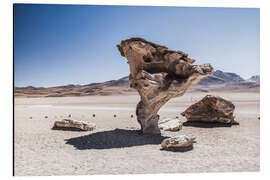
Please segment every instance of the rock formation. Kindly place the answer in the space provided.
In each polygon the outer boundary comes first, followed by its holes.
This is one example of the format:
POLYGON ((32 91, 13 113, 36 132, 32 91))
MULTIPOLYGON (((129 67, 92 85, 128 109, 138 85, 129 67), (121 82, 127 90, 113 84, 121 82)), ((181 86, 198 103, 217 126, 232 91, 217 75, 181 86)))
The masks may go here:
POLYGON ((140 38, 132 38, 130 39, 124 40, 117 46, 122 56, 126 57, 130 66, 130 74, 129 78, 131 87, 137 89, 141 97, 141 99, 137 106, 136 113, 137 119, 141 126, 142 133, 148 133, 153 134, 160 133, 158 126, 159 115, 157 113, 162 106, 172 98, 183 95, 187 89, 198 82, 203 78, 214 73, 211 64, 197 65, 192 65, 196 60, 189 58, 187 54, 181 51, 176 51, 168 49, 167 47, 152 43, 140 38))
POLYGON ((165 118, 167 119, 160 120, 158 123, 159 128, 165 131, 178 131, 182 129, 182 126, 183 124, 180 119, 176 118, 177 119, 165 118))
POLYGON ((55 129, 68 130, 75 130, 79 131, 77 130, 86 131, 90 131, 94 130, 96 126, 94 126, 96 125, 92 123, 87 124, 82 122, 68 119, 64 119, 60 121, 55 121, 54 125, 52 129, 53 129, 57 130, 55 129))
POLYGON ((180 113, 187 118, 187 122, 217 122, 231 124, 237 123, 233 114, 235 107, 233 103, 220 97, 212 96, 213 95, 208 95, 203 98, 203 99, 187 108, 183 113, 180 113))
POLYGON ((195 142, 195 138, 194 136, 180 135, 180 136, 168 138, 164 139, 161 143, 161 145, 162 149, 169 150, 183 150, 183 151, 192 149, 193 147, 193 143, 195 142))

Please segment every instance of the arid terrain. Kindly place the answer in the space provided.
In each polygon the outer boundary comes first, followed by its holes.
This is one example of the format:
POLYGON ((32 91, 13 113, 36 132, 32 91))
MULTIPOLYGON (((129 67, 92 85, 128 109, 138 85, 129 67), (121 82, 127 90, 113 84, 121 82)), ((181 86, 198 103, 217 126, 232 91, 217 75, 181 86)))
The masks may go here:
MULTIPOLYGON (((126 95, 130 95, 137 94, 136 90, 130 87, 129 77, 127 76, 116 80, 112 80, 104 82, 87 84, 85 85, 76 85, 72 84, 63 86, 50 87, 46 88, 42 87, 35 87, 31 86, 25 87, 14 87, 14 97, 59 97, 82 96, 97 96, 126 95)), ((225 72, 217 70, 214 74, 203 79, 194 87, 187 91, 194 92, 201 92, 222 91, 226 90, 232 92, 239 92, 243 91, 248 92, 259 92, 260 82, 260 77, 261 76, 257 75, 245 80, 240 76, 235 73, 225 72)))
POLYGON ((260 171, 260 120, 258 119, 260 111, 260 95, 258 90, 249 90, 243 91, 212 91, 202 92, 190 91, 181 97, 170 100, 159 112, 161 119, 168 117, 173 118, 177 116, 184 120, 180 114, 189 106, 202 98, 207 94, 218 95, 233 102, 236 107, 235 113, 236 119, 240 124, 232 127, 196 126, 185 126, 178 132, 162 131, 162 135, 141 135, 137 132, 139 125, 136 120, 135 109, 140 97, 134 91, 125 95, 89 96, 77 97, 46 97, 26 98, 22 96, 15 98, 15 140, 15 176, 38 175, 79 175, 102 174, 116 174, 165 173, 223 172, 260 171), (160 151, 160 142, 166 137, 180 134, 195 135, 197 141, 194 145, 194 149, 186 152, 160 151), (98 127, 93 131, 87 132, 52 130, 54 121, 68 118, 69 114, 71 119, 94 123, 98 127))

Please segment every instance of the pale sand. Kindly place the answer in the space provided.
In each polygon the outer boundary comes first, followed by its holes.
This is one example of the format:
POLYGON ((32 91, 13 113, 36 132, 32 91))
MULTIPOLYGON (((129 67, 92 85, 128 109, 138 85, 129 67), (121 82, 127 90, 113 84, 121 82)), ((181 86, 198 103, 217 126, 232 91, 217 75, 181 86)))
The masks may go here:
MULTIPOLYGON (((127 96, 109 96, 42 98, 15 98, 15 175, 72 175, 146 173, 221 172, 244 171, 260 171, 260 150, 259 137, 260 133, 259 106, 259 93, 210 93, 219 95, 233 102, 236 106, 236 118, 240 122, 240 126, 224 127, 212 127, 214 128, 184 126, 180 132, 162 132, 162 136, 141 136, 135 131, 139 126, 136 120, 135 108, 140 96, 133 95, 127 96), (178 134, 191 134, 197 137, 193 150, 185 152, 160 151, 160 142, 164 137, 178 134), (55 120, 66 118, 71 113, 73 119, 96 123, 97 129, 91 132, 61 131, 51 129, 55 120), (92 117, 93 113, 97 117, 92 117), (115 113, 117 117, 113 118, 115 113), (132 113, 134 117, 130 118, 132 113)), ((183 96, 172 100, 159 112, 161 118, 179 116, 187 107, 206 95, 208 93, 188 93, 183 96)))

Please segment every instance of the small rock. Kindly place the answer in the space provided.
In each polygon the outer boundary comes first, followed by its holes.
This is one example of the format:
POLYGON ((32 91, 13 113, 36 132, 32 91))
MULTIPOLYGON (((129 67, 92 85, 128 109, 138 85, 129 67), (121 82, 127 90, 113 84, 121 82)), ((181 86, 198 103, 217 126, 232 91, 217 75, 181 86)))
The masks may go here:
POLYGON ((235 118, 233 114, 235 109, 235 107, 233 103, 229 101, 217 96, 208 95, 203 98, 203 99, 187 108, 181 115, 182 115, 187 118, 187 122, 211 122, 229 124, 235 124, 239 123, 235 121, 235 118))
POLYGON ((182 129, 182 127, 183 123, 178 119, 165 118, 167 119, 160 120, 159 123, 159 128, 166 131, 178 131, 182 129))
POLYGON ((131 115, 131 118, 133 118, 133 115, 131 115))
POLYGON ((182 135, 174 137, 164 139, 161 143, 161 145, 162 149, 167 150, 183 151, 190 150, 193 148, 193 144, 195 141, 195 137, 193 136, 182 135))
POLYGON ((91 115, 94 117, 95 117, 95 114, 91 115))
POLYGON ((116 117, 116 115, 113 116, 116 117))
POLYGON ((71 117, 71 114, 69 114, 68 117, 71 117))
POLYGON ((87 131, 91 131, 95 129, 96 125, 92 123, 89 123, 87 124, 80 121, 77 121, 68 119, 64 119, 60 121, 55 121, 53 128, 54 129, 71 130, 78 130, 87 131))
POLYGON ((45 118, 48 118, 48 116, 45 116, 45 118))
POLYGON ((32 117, 29 118, 32 119, 32 117))

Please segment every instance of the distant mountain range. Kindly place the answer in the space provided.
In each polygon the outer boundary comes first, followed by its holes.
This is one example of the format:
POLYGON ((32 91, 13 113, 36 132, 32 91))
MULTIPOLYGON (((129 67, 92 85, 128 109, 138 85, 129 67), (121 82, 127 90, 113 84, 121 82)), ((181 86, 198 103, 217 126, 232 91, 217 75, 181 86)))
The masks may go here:
MULTIPOLYGON (((129 87, 129 77, 127 76, 117 80, 113 80, 100 83, 93 83, 85 85, 69 85, 53 87, 46 88, 40 87, 39 88, 31 86, 25 87, 15 87, 14 92, 15 97, 53 97, 76 96, 104 95, 129 94, 136 93, 136 90, 129 87)), ((235 73, 225 72, 218 70, 214 72, 214 74, 203 79, 195 86, 188 91, 200 91, 204 92, 217 91, 252 91, 259 92, 260 84, 260 76, 256 75, 246 80, 241 77, 235 73)))
POLYGON ((212 76, 209 76, 201 80, 198 84, 201 85, 211 85, 216 84, 233 83, 240 83, 245 81, 242 77, 234 73, 219 71, 221 70, 216 70, 212 76))
POLYGON ((256 76, 253 76, 246 81, 252 82, 256 82, 254 83, 260 84, 260 76, 258 75, 254 75, 256 76))

